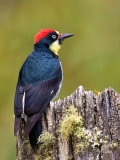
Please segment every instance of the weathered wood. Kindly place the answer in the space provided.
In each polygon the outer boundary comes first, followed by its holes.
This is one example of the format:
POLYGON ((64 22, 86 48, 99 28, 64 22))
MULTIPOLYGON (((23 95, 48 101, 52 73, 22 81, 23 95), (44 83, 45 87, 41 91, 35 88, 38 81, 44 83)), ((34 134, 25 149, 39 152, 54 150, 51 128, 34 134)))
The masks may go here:
POLYGON ((76 91, 62 101, 61 99, 56 102, 51 102, 50 106, 45 114, 41 118, 42 120, 43 132, 47 131, 52 134, 53 134, 56 139, 54 144, 52 147, 52 156, 48 157, 40 158, 40 155, 33 152, 29 143, 28 137, 23 137, 24 126, 24 122, 21 122, 21 125, 19 133, 17 137, 16 154, 16 160, 44 160, 42 159, 49 160, 120 160, 120 95, 115 91, 111 88, 105 89, 102 93, 98 92, 94 93, 93 91, 85 91, 81 85, 76 91), (66 141, 61 138, 61 134, 59 131, 59 124, 63 115, 63 111, 69 107, 67 106, 73 106, 77 108, 79 116, 82 116, 83 120, 83 127, 85 130, 86 134, 89 138, 89 145, 85 151, 80 150, 76 154, 75 150, 76 140, 71 133, 68 140, 66 141))

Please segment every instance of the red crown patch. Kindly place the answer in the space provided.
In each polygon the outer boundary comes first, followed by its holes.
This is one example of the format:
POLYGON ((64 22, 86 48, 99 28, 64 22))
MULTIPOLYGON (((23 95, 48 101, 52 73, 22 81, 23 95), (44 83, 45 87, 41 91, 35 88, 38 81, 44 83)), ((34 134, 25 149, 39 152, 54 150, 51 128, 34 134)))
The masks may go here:
POLYGON ((35 36, 34 40, 34 44, 38 43, 39 41, 45 37, 51 32, 55 32, 55 30, 51 29, 43 29, 39 31, 35 36))

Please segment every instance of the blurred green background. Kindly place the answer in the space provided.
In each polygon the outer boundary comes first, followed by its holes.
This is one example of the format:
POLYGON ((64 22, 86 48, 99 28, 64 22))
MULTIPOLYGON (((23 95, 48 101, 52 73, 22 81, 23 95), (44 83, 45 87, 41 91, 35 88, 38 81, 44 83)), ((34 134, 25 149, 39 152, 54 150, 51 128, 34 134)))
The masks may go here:
POLYGON ((5 0, 4 2, 0 0, 0 114, 0 160, 15 160, 15 138, 13 135, 13 124, 14 120, 13 115, 13 106, 14 94, 19 70, 26 57, 33 49, 33 42, 34 36, 41 28, 50 28, 55 29, 62 33, 66 33, 67 32, 76 34, 75 36, 65 41, 59 53, 60 58, 62 62, 64 71, 64 79, 60 95, 58 97, 62 99, 73 92, 79 85, 83 85, 86 90, 96 90, 100 91, 109 86, 120 92, 119 78, 120 76, 119 70, 120 62, 120 1, 116 0, 102 0, 98 1, 92 0, 89 1, 85 0, 78 0, 74 1, 66 0, 48 0, 28 0, 24 1, 18 0, 5 0))

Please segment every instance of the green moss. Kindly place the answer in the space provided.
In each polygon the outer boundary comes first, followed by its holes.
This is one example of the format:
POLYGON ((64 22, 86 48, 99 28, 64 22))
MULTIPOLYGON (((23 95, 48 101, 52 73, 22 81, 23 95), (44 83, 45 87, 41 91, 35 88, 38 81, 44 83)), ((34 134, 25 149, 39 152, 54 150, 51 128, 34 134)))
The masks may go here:
POLYGON ((54 135, 49 133, 50 132, 44 132, 44 133, 40 135, 38 139, 38 143, 43 143, 45 145, 53 144, 55 141, 55 136, 54 135))
POLYGON ((70 135, 71 135, 76 142, 74 148, 75 146, 75 153, 77 154, 79 152, 84 152, 85 150, 89 145, 89 138, 86 134, 84 129, 83 128, 83 121, 82 117, 78 115, 78 113, 77 108, 76 108, 73 106, 69 106, 67 110, 66 108, 63 112, 63 115, 62 119, 60 123, 60 127, 59 130, 61 134, 61 138, 66 141, 68 140, 70 135))
POLYGON ((35 155, 35 160, 44 160, 42 159, 47 160, 53 160, 53 146, 55 143, 56 138, 55 137, 54 135, 49 133, 50 132, 44 132, 44 133, 40 135, 38 139, 38 143, 40 143, 40 148, 37 153, 37 155, 35 155))
POLYGON ((73 136, 77 135, 78 129, 78 127, 81 128, 83 124, 82 119, 82 117, 77 115, 79 114, 78 113, 76 108, 72 106, 68 107, 70 108, 64 110, 63 112, 63 116, 61 121, 60 124, 60 130, 62 139, 67 140, 69 137, 69 135, 75 135, 73 136))

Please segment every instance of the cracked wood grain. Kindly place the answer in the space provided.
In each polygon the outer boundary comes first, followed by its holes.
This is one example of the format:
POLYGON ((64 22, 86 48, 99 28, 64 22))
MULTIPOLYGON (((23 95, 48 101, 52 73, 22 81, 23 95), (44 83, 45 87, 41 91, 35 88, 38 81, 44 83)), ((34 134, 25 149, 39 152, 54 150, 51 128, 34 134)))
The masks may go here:
MULTIPOLYGON (((110 88, 105 89, 102 93, 98 92, 96 95, 93 91, 85 91, 83 87, 81 86, 80 86, 71 95, 67 97, 62 101, 63 100, 59 100, 56 102, 51 102, 46 114, 43 114, 41 118, 42 120, 42 124, 43 132, 47 131, 54 134, 56 138, 56 142, 54 146, 53 147, 53 160, 119 160, 120 158, 120 96, 114 89, 110 88), (70 136, 69 140, 65 141, 61 139, 60 134, 57 130, 61 119, 62 117, 62 111, 70 105, 72 105, 76 107, 78 111, 78 115, 81 115, 83 119, 83 127, 91 131, 96 127, 101 131, 102 137, 106 142, 94 147, 91 145, 86 149, 84 153, 80 151, 77 155, 75 155, 74 150, 74 146, 76 142, 74 140, 72 136, 70 136)), ((25 122, 21 121, 21 125, 20 127, 19 134, 16 139, 16 160, 35 160, 35 154, 32 150, 30 146, 28 137, 24 137, 23 135, 24 127, 24 123, 25 122)))

